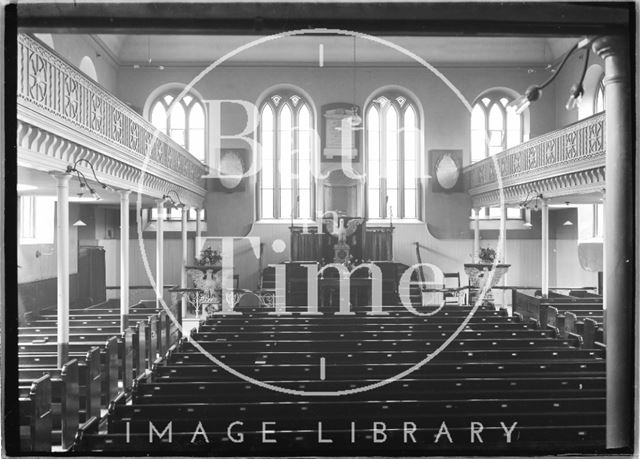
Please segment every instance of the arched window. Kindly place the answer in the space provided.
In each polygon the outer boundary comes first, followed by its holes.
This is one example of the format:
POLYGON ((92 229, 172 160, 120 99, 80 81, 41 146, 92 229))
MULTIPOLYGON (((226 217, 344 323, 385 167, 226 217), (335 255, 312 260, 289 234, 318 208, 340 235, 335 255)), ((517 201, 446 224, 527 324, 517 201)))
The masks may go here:
POLYGON ((595 95, 594 100, 594 113, 599 113, 605 111, 605 90, 602 78, 600 80, 597 86, 595 95))
POLYGON ((149 116, 151 123, 159 130, 167 135, 201 161, 205 161, 205 114, 203 105, 194 94, 189 93, 172 106, 177 97, 181 92, 180 88, 161 93, 150 105, 149 116))
POLYGON ((525 139, 524 118, 523 114, 518 115, 512 110, 507 110, 507 104, 513 100, 512 96, 503 91, 495 90, 486 93, 477 99, 473 106, 471 117, 471 161, 475 162, 519 144, 525 139))
POLYGON ((314 192, 312 174, 314 147, 314 117, 310 104, 301 94, 290 90, 281 90, 269 95, 260 106, 260 122, 258 132, 258 141, 261 147, 260 159, 261 163, 259 182, 259 200, 258 211, 261 219, 285 219, 296 218, 311 219, 314 214, 314 192))
POLYGON ((374 98, 366 108, 365 113, 366 166, 367 186, 367 214, 369 218, 416 218, 418 206, 417 186, 420 163, 419 114, 416 104, 405 95, 398 92, 387 92, 374 98))

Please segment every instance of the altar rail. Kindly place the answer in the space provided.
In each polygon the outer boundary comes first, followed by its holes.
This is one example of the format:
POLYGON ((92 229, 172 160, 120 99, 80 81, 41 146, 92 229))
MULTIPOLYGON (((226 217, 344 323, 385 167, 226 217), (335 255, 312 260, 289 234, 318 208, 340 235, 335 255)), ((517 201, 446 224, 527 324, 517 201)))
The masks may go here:
POLYGON ((498 172, 501 177, 505 200, 509 203, 521 202, 531 193, 542 194, 546 197, 565 194, 567 188, 571 188, 572 192, 601 190, 604 186, 604 171, 606 147, 605 142, 605 113, 603 112, 538 137, 466 167, 463 172, 465 187, 472 198, 474 207, 499 205, 500 199, 499 191, 498 172))
POLYGON ((207 174, 207 167, 167 136, 159 132, 146 120, 75 67, 35 39, 25 34, 18 34, 17 66, 18 144, 20 156, 35 167, 61 169, 81 158, 89 159, 93 164, 99 177, 108 184, 133 189, 139 182, 143 191, 153 196, 160 196, 171 189, 177 189, 183 201, 196 205, 201 204, 205 194, 202 176, 207 174), (148 164, 144 164, 148 153, 148 164))

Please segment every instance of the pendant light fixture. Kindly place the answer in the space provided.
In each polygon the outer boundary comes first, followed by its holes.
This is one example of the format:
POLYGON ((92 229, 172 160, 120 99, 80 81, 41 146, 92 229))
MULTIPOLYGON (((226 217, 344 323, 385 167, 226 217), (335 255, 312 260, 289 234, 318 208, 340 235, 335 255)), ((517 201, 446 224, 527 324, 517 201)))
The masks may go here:
POLYGON ((353 84, 352 88, 353 92, 353 103, 351 111, 350 120, 351 124, 354 128, 359 127, 362 123, 362 118, 359 114, 359 109, 357 103, 356 92, 357 78, 356 72, 357 56, 356 41, 357 39, 354 35, 353 40, 353 84))

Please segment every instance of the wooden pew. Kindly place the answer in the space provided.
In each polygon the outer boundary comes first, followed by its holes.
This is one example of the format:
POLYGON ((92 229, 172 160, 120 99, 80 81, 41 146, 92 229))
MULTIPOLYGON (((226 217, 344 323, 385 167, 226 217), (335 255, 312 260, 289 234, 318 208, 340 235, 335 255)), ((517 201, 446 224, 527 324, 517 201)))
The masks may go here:
POLYGON ((19 400, 20 444, 21 452, 46 452, 51 451, 52 443, 52 413, 51 409, 52 397, 51 380, 50 375, 46 374, 32 382, 25 394, 20 396, 19 400))

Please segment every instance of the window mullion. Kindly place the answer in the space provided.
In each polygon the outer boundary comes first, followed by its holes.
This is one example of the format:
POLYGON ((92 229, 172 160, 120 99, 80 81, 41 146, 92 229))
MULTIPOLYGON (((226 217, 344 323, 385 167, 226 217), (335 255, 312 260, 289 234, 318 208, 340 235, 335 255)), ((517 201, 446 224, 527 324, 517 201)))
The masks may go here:
POLYGON ((274 187, 273 192, 274 198, 273 202, 274 210, 273 214, 276 219, 280 217, 280 178, 279 169, 281 140, 280 137, 280 114, 276 106, 273 113, 275 113, 274 120, 274 172, 274 187))
POLYGON ((398 125, 398 166, 397 165, 398 172, 398 201, 397 205, 398 209, 398 218, 403 218, 405 214, 405 205, 404 194, 405 186, 404 167, 405 169, 404 160, 405 156, 404 147, 404 136, 406 127, 404 121, 404 117, 405 111, 398 110, 398 125))
POLYGON ((380 214, 381 218, 386 218, 387 214, 387 183, 386 176, 387 170, 386 163, 387 159, 385 146, 387 138, 386 131, 386 113, 382 106, 380 110, 379 126, 380 130, 379 141, 379 159, 380 157, 379 167, 380 173, 379 178, 380 196, 379 200, 380 214), (386 171, 383 174, 382 171, 386 171))

